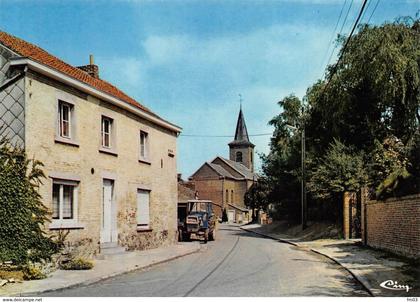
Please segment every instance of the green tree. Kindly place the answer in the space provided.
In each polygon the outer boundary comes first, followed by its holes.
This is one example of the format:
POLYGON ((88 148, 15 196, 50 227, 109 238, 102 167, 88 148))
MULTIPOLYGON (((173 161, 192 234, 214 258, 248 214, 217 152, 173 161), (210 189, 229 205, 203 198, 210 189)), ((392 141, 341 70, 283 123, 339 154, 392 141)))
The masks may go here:
POLYGON ((407 188, 400 188, 401 192, 397 192, 397 188, 402 186, 400 184, 411 178, 417 178, 418 183, 419 172, 415 165, 418 165, 415 153, 416 149, 416 139, 417 135, 405 146, 399 139, 392 137, 385 139, 383 143, 375 141, 375 149, 371 152, 369 162, 369 173, 371 181, 370 185, 375 189, 376 197, 379 198, 385 198, 392 195, 402 193, 408 194, 418 192, 418 184, 416 187, 414 181, 408 181, 416 190, 407 190, 407 188))
POLYGON ((0 219, 1 223, 0 232, 0 261, 13 261, 19 264, 25 264, 28 260, 35 261, 49 258, 51 254, 57 251, 57 246, 51 238, 48 238, 42 229, 43 224, 48 220, 48 211, 41 201, 41 197, 38 192, 38 188, 44 175, 42 168, 43 164, 36 160, 29 160, 22 149, 11 147, 6 140, 0 140, 0 219))
POLYGON ((300 201, 301 163, 301 148, 300 129, 303 125, 302 120, 302 104, 299 98, 292 94, 284 98, 278 102, 281 112, 272 119, 269 124, 275 127, 270 144, 270 154, 261 156, 263 163, 262 167, 266 185, 269 191, 267 196, 268 202, 274 204, 278 213, 277 217, 296 221, 300 218, 300 201))
MULTIPOLYGON (((368 180, 367 173, 364 167, 364 159, 363 155, 354 151, 340 142, 335 140, 330 146, 326 154, 317 162, 315 170, 311 172, 308 188, 315 198, 326 199, 332 199, 336 194, 340 195, 347 191, 357 191, 367 184, 368 180)), ((341 198, 337 201, 341 203, 341 198)))
MULTIPOLYGON (((308 89, 304 98, 306 105, 304 116, 302 112, 302 104, 296 96, 290 95, 279 102, 282 111, 269 122, 274 128, 269 154, 262 156, 263 164, 263 175, 268 179, 269 187, 268 199, 289 216, 296 219, 300 210, 301 153, 300 136, 301 131, 294 131, 289 125, 301 130, 305 124, 306 144, 306 165, 309 176, 308 183, 309 190, 308 199, 309 208, 318 207, 327 201, 332 202, 345 190, 356 190, 364 183, 373 185, 379 194, 394 194, 403 187, 420 188, 419 145, 420 101, 420 20, 409 18, 401 18, 392 23, 386 23, 380 26, 361 25, 357 34, 351 38, 345 51, 341 47, 339 64, 328 67, 326 79, 319 80, 308 89), (378 145, 385 146, 389 138, 395 138, 405 148, 381 149, 378 145)), ((337 39, 338 46, 343 45, 347 37, 341 36, 337 39)), ((327 213, 338 216, 339 211, 327 213)), ((330 206, 323 208, 328 211, 330 206)))
POLYGON ((228 221, 228 217, 226 208, 223 209, 222 218, 222 222, 226 222, 228 221))
MULTIPOLYGON (((360 27, 358 34, 352 37, 345 52, 341 49, 342 59, 336 67, 330 66, 327 75, 328 81, 319 81, 308 90, 307 97, 310 107, 307 136, 310 143, 314 145, 318 154, 323 154, 335 137, 348 146, 354 146, 369 153, 373 150, 375 139, 383 142, 387 137, 396 136, 405 145, 418 129, 420 118, 419 114, 420 96, 420 21, 406 18, 379 26, 364 25, 360 27)), ((343 43, 345 38, 340 36, 338 43, 343 43)))
MULTIPOLYGON (((327 76, 330 80, 319 81, 308 89, 306 96, 309 104, 309 112, 307 122, 307 145, 311 147, 310 153, 313 158, 320 159, 327 152, 334 140, 338 140, 353 150, 365 154, 365 166, 369 165, 369 183, 375 187, 378 195, 391 194, 406 182, 413 185, 418 182, 418 170, 409 168, 416 164, 413 156, 407 157, 405 146, 409 146, 419 128, 420 115, 420 21, 409 18, 404 18, 379 26, 361 25, 359 32, 350 40, 346 52, 341 51, 342 58, 336 68, 330 65, 327 76), (391 138, 399 142, 400 147, 394 144, 392 148, 380 148, 381 145, 386 146, 391 138)), ((342 44, 346 38, 340 37, 337 42, 342 44)))
POLYGON ((268 206, 269 202, 268 196, 270 192, 270 189, 267 180, 264 178, 260 178, 249 188, 245 194, 244 199, 245 205, 253 210, 253 221, 257 220, 256 219, 255 214, 255 210, 266 210, 267 206, 268 206))

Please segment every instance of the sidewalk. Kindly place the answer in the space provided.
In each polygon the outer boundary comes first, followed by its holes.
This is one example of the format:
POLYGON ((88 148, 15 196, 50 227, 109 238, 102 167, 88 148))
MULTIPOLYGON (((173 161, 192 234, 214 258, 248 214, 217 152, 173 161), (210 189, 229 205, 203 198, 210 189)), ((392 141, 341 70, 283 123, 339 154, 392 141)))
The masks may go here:
POLYGON ((362 246, 360 240, 347 240, 325 239, 310 241, 302 241, 295 238, 287 237, 277 233, 272 233, 262 226, 257 224, 242 226, 241 229, 290 244, 322 255, 332 260, 344 268, 363 285, 372 296, 407 297, 420 296, 420 269, 408 259, 393 257, 384 252, 362 246), (412 288, 409 292, 390 290, 380 287, 379 284, 387 280, 392 280, 397 282, 402 285, 408 284, 412 288))
POLYGON ((44 292, 60 289, 72 287, 79 285, 88 285, 99 281, 105 279, 135 270, 144 269, 157 264, 165 262, 200 251, 200 244, 196 242, 189 242, 160 248, 142 251, 129 252, 119 255, 114 255, 107 259, 94 261, 95 265, 93 269, 82 271, 70 271, 58 270, 52 273, 48 278, 40 280, 25 281, 21 283, 10 283, 0 288, 0 296, 12 296, 29 295, 36 296, 44 292))

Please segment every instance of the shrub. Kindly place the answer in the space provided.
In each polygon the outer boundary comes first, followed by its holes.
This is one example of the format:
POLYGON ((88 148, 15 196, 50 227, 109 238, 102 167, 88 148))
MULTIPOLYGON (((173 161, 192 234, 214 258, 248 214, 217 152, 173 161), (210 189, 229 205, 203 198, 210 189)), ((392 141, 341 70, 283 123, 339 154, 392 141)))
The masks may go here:
POLYGON ((48 220, 48 210, 42 203, 38 190, 42 178, 46 178, 41 168, 43 164, 36 160, 29 160, 23 149, 10 146, 7 140, 1 138, 0 143, 0 219, 1 223, 0 232, 0 261, 12 261, 16 264, 25 264, 29 261, 38 261, 42 259, 49 259, 53 253, 58 252, 58 247, 51 238, 47 237, 45 233, 42 229, 43 224, 48 220))
POLYGON ((42 264, 29 262, 27 265, 23 266, 22 272, 23 270, 23 276, 24 280, 37 280, 46 278, 47 276, 43 269, 42 264))
POLYGON ((93 268, 93 266, 94 266, 92 261, 81 258, 77 258, 69 261, 61 265, 61 268, 65 270, 88 270, 93 268))
POLYGON ((227 208, 223 209, 222 218, 222 222, 227 222, 228 220, 228 218, 226 209, 227 208))

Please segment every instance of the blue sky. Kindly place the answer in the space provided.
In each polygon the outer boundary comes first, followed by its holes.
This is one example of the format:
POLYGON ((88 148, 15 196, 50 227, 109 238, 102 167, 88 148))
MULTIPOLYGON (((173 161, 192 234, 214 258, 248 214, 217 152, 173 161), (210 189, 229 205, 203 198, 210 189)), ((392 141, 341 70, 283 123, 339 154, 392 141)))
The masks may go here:
MULTIPOLYGON (((100 77, 113 83, 163 117, 183 127, 183 134, 206 135, 233 135, 239 108, 238 93, 244 97, 243 108, 249 134, 271 133, 272 129, 266 122, 279 113, 278 100, 291 93, 303 96, 307 87, 323 75, 327 59, 332 48, 330 43, 344 0, 243 0, 207 1, 203 0, 131 1, 15 1, 0 0, 0 29, 36 44, 73 65, 87 65, 89 54, 95 54, 95 63, 100 66, 100 77)), ((178 140, 178 170, 186 177, 191 175, 203 162, 212 160, 216 155, 228 156, 227 143, 233 138, 227 137, 218 138, 180 136, 178 140)), ((400 16, 413 15, 420 9, 420 0, 381 0, 369 22, 377 25, 400 16)), ((348 18, 343 27, 343 33, 348 33, 361 5, 361 0, 346 0, 341 22, 350 6, 348 18)), ((268 152, 269 136, 250 137, 258 152, 268 152)), ((367 22, 378 0, 371 0, 362 22, 367 22)), ((336 32, 342 27, 340 22, 336 32)))

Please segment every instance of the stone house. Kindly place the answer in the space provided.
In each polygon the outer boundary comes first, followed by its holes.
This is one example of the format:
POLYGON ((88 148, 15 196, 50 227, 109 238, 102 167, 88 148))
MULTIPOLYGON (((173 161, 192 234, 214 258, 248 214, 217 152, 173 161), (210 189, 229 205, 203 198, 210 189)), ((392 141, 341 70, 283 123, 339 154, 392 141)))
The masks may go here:
POLYGON ((205 162, 189 179, 194 185, 197 194, 200 199, 212 200, 215 206, 214 210, 220 218, 224 209, 226 209, 228 216, 228 220, 232 222, 243 222, 250 221, 252 214, 250 209, 247 209, 244 203, 244 196, 246 192, 257 179, 258 175, 254 171, 254 145, 250 142, 242 110, 240 108, 235 134, 234 140, 228 144, 230 159, 226 159, 220 156, 218 156, 209 162, 205 162))
POLYGON ((176 239, 177 225, 176 221, 177 201, 176 140, 181 128, 163 119, 114 86, 99 77, 99 70, 91 56, 89 65, 78 67, 71 66, 37 46, 29 43, 4 32, 0 32, 0 124, 2 135, 8 137, 11 142, 24 148, 30 158, 34 157, 45 165, 44 171, 47 176, 39 190, 45 204, 51 211, 51 222, 44 226, 49 231, 70 230, 68 241, 76 241, 89 238, 98 252, 102 248, 146 249, 173 243, 176 239))

